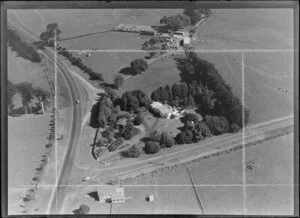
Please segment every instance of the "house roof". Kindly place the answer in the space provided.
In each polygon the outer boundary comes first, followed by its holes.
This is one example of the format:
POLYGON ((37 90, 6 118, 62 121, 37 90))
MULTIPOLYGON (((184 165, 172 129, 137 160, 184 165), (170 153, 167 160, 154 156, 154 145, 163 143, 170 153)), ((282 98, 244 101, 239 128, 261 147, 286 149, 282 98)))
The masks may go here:
POLYGON ((119 118, 116 124, 116 125, 120 125, 125 126, 127 123, 127 118, 119 118))

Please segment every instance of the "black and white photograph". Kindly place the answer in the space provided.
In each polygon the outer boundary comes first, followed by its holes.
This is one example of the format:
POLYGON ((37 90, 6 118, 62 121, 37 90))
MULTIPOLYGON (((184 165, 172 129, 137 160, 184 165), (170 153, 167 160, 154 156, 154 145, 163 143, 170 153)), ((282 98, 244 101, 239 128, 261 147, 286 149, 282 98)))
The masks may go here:
POLYGON ((195 1, 145 2, 56 2, 29 2, 2 2, 1 49, 2 54, 1 85, 1 105, 6 114, 0 118, 7 123, 7 129, 2 131, 7 140, 1 146, 5 150, 7 174, 2 180, 7 180, 7 215, 106 215, 145 214, 218 215, 299 216, 298 173, 299 137, 297 132, 298 106, 299 76, 298 59, 299 5, 297 1, 282 2, 272 1, 262 3, 251 1, 236 5, 232 2, 218 1, 207 4, 195 1))

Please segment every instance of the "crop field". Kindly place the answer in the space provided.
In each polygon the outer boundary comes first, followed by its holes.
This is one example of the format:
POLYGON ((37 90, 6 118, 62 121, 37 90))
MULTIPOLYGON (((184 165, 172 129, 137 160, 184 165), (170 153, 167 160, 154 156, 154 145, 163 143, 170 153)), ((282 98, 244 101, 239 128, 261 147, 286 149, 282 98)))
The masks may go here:
POLYGON ((293 48, 293 9, 252 9, 212 9, 213 15, 204 22, 200 27, 200 29, 197 35, 198 41, 194 47, 198 49, 218 49, 222 50, 227 49, 284 49, 293 48))

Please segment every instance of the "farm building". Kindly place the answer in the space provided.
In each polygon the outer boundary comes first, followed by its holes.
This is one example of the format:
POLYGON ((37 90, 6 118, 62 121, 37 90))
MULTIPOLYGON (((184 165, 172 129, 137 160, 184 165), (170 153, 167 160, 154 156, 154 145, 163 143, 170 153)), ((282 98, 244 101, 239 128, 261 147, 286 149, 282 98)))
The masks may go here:
POLYGON ((130 32, 141 33, 141 32, 150 34, 150 33, 154 35, 156 31, 149 26, 143 25, 124 24, 120 24, 114 28, 114 32, 115 31, 130 32))
POLYGON ((108 186, 106 187, 102 186, 97 190, 99 198, 100 203, 125 203, 125 198, 124 187, 108 186))

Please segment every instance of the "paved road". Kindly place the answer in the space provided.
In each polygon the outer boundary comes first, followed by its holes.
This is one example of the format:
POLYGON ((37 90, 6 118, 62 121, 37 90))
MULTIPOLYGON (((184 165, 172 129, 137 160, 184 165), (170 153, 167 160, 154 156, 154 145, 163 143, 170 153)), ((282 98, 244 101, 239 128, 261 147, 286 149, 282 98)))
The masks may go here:
MULTIPOLYGON (((84 115, 86 98, 79 92, 79 87, 81 84, 76 80, 70 74, 67 66, 57 58, 55 56, 55 51, 50 48, 45 48, 42 52, 48 59, 52 64, 57 66, 57 71, 62 77, 65 81, 68 86, 70 91, 72 109, 72 123, 70 133, 70 138, 66 155, 60 169, 57 169, 58 173, 56 181, 55 188, 52 193, 50 200, 51 204, 48 213, 56 213, 60 211, 61 202, 63 202, 65 187, 68 183, 69 179, 74 163, 74 158, 78 148, 78 143, 81 131, 81 123, 84 115), (80 104, 76 104, 75 100, 79 98, 80 104)), ((24 37, 31 42, 38 41, 39 39, 37 35, 21 23, 16 21, 12 22, 8 18, 8 25, 18 31, 24 37)))
MULTIPOLYGON (((168 166, 173 165, 179 162, 184 162, 204 156, 208 154, 218 152, 222 150, 225 150, 243 143, 243 132, 235 134, 227 134, 216 137, 211 138, 196 144, 192 144, 184 150, 176 150, 169 153, 157 156, 156 157, 126 165, 110 167, 103 167, 101 170, 101 178, 99 178, 99 181, 103 182, 108 180, 109 178, 113 178, 116 176, 122 176, 129 177, 133 175, 147 172, 152 171, 157 169, 162 166, 156 163, 162 163, 168 165, 168 166)), ((289 116, 275 120, 266 122, 253 126, 251 126, 245 129, 244 138, 245 143, 259 139, 263 137, 267 133, 272 131, 290 126, 293 126, 293 116, 289 116)))

